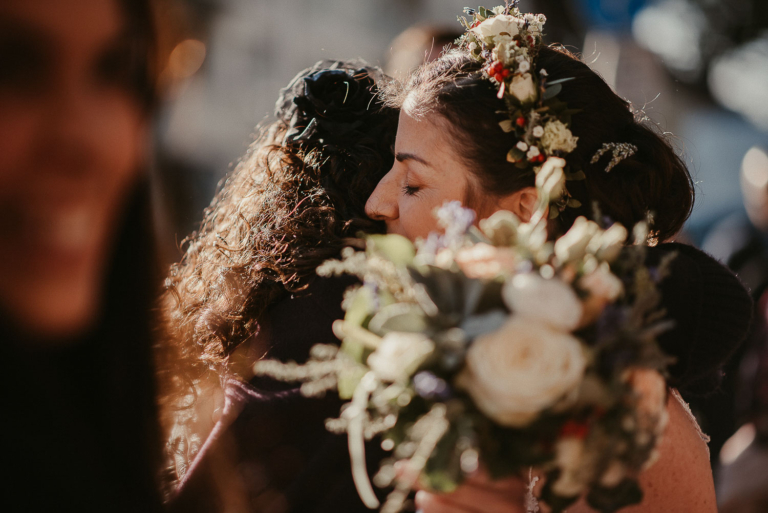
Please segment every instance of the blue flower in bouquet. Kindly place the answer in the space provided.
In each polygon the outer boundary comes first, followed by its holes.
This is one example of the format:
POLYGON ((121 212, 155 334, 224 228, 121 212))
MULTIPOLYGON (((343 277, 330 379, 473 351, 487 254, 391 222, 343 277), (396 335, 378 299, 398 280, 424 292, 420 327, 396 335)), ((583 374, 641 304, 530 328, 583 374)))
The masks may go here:
POLYGON ((464 208, 460 201, 451 201, 445 203, 437 209, 436 214, 439 225, 445 229, 445 244, 449 247, 454 247, 463 242, 464 237, 475 222, 476 214, 472 209, 464 208))
POLYGON ((424 399, 434 399, 445 400, 451 397, 451 393, 450 388, 445 380, 436 376, 434 373, 427 371, 421 371, 413 376, 413 383, 416 393, 424 399))

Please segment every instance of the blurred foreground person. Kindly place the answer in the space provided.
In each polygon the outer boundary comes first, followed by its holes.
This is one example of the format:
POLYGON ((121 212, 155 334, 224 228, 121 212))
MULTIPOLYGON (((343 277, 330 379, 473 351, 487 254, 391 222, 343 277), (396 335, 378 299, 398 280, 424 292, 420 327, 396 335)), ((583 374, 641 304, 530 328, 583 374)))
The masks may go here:
POLYGON ((315 343, 340 344, 331 329, 333 321, 343 316, 341 303, 349 278, 319 279, 314 269, 353 242, 357 232, 383 232, 383 225, 365 217, 364 202, 394 160, 392 150, 398 115, 396 109, 384 108, 376 101, 379 82, 386 79, 380 71, 361 62, 323 61, 299 74, 282 93, 276 107, 277 120, 266 128, 228 179, 209 209, 199 232, 191 237, 185 257, 172 271, 163 309, 167 339, 162 378, 167 387, 163 404, 170 431, 169 451, 179 484, 172 497, 171 510, 181 512, 262 511, 368 511, 358 496, 352 480, 346 437, 326 431, 325 419, 336 414, 341 403, 334 393, 321 400, 303 397, 298 383, 287 384, 251 375, 252 364, 264 357, 303 362, 315 343))
POLYGON ((0 507, 4 511, 156 511, 161 504, 154 477, 159 462, 159 441, 155 403, 149 310, 155 292, 154 263, 146 180, 140 171, 144 164, 146 131, 154 96, 150 67, 154 36, 148 1, 90 0, 3 0, 0 4, 0 347, 3 363, 3 479, 0 507))

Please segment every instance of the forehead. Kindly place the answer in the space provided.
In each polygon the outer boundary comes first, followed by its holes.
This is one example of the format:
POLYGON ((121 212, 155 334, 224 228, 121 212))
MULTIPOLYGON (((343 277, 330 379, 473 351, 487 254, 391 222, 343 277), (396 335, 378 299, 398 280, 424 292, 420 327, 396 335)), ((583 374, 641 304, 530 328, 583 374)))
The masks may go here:
POLYGON ((1 0, 0 5, 0 32, 10 31, 19 32, 32 32, 34 36, 42 37, 62 52, 89 50, 110 40, 120 34, 124 27, 124 14, 117 0, 1 0))
POLYGON ((396 144, 397 152, 403 152, 412 153, 431 161, 458 160, 458 154, 455 148, 457 142, 453 137, 447 125, 448 122, 438 115, 433 113, 417 116, 404 106, 400 113, 396 144))

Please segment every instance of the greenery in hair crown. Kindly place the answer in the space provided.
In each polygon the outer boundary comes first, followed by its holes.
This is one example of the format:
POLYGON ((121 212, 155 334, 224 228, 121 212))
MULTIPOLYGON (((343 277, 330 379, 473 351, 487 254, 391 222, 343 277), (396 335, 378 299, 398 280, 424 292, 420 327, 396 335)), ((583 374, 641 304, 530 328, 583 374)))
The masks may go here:
POLYGON ((506 158, 518 168, 537 173, 537 183, 548 181, 553 184, 551 198, 558 207, 551 209, 553 218, 567 206, 578 208, 582 204, 570 196, 565 185, 565 180, 580 180, 585 178, 583 171, 569 172, 563 157, 576 148, 578 139, 570 130, 571 118, 578 110, 568 108, 566 104, 557 98, 563 83, 573 78, 549 81, 546 70, 535 71, 535 62, 542 39, 542 30, 547 18, 542 14, 521 13, 516 1, 491 9, 480 7, 476 9, 465 8, 465 12, 471 19, 461 16, 459 20, 467 31, 458 39, 457 45, 483 64, 482 75, 498 87, 498 98, 506 103, 508 117, 499 123, 502 131, 516 135, 517 142, 509 151, 506 158))

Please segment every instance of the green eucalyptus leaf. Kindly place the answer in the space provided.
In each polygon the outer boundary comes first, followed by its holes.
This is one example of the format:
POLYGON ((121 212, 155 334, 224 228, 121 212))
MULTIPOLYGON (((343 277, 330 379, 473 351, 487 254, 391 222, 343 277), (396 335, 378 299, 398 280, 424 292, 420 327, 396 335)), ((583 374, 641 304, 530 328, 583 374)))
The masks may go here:
POLYGON ((358 363, 365 364, 368 355, 372 352, 365 344, 351 336, 346 336, 341 345, 340 350, 358 363))
POLYGON ((359 287, 349 301, 345 315, 344 320, 357 326, 362 326, 370 314, 374 311, 376 303, 376 299, 372 290, 367 287, 359 287))
POLYGON ((354 366, 356 367, 345 368, 339 373, 338 380, 338 391, 339 395, 342 400, 348 400, 352 398, 355 390, 363 377, 367 372, 367 368, 360 366, 354 366))
POLYGON ((496 309, 489 312, 481 314, 468 316, 460 326, 469 338, 475 338, 481 335, 497 331, 509 318, 509 313, 501 309, 496 309))
POLYGON ((507 157, 507 162, 513 162, 517 163, 524 159, 525 153, 518 149, 519 148, 514 147, 508 152, 507 157))
POLYGON ((568 200, 567 206, 571 208, 580 208, 582 205, 582 203, 574 198, 572 198, 568 200))
POLYGON ((555 84, 554 86, 550 86, 546 88, 542 98, 545 101, 555 97, 562 91, 562 84, 555 84))
POLYGON ((395 264, 401 266, 406 266, 411 264, 415 255, 415 249, 413 243, 405 237, 395 234, 389 234, 385 235, 371 235, 367 237, 368 251, 381 255, 395 264))
POLYGON ((382 336, 389 332, 398 332, 421 333, 427 330, 428 324, 423 312, 418 306, 406 303, 396 303, 383 308, 373 316, 368 325, 368 329, 372 332, 382 336))
POLYGON ((565 78, 547 82, 547 87, 551 87, 552 86, 561 84, 575 79, 575 77, 567 77, 569 78, 565 78))

